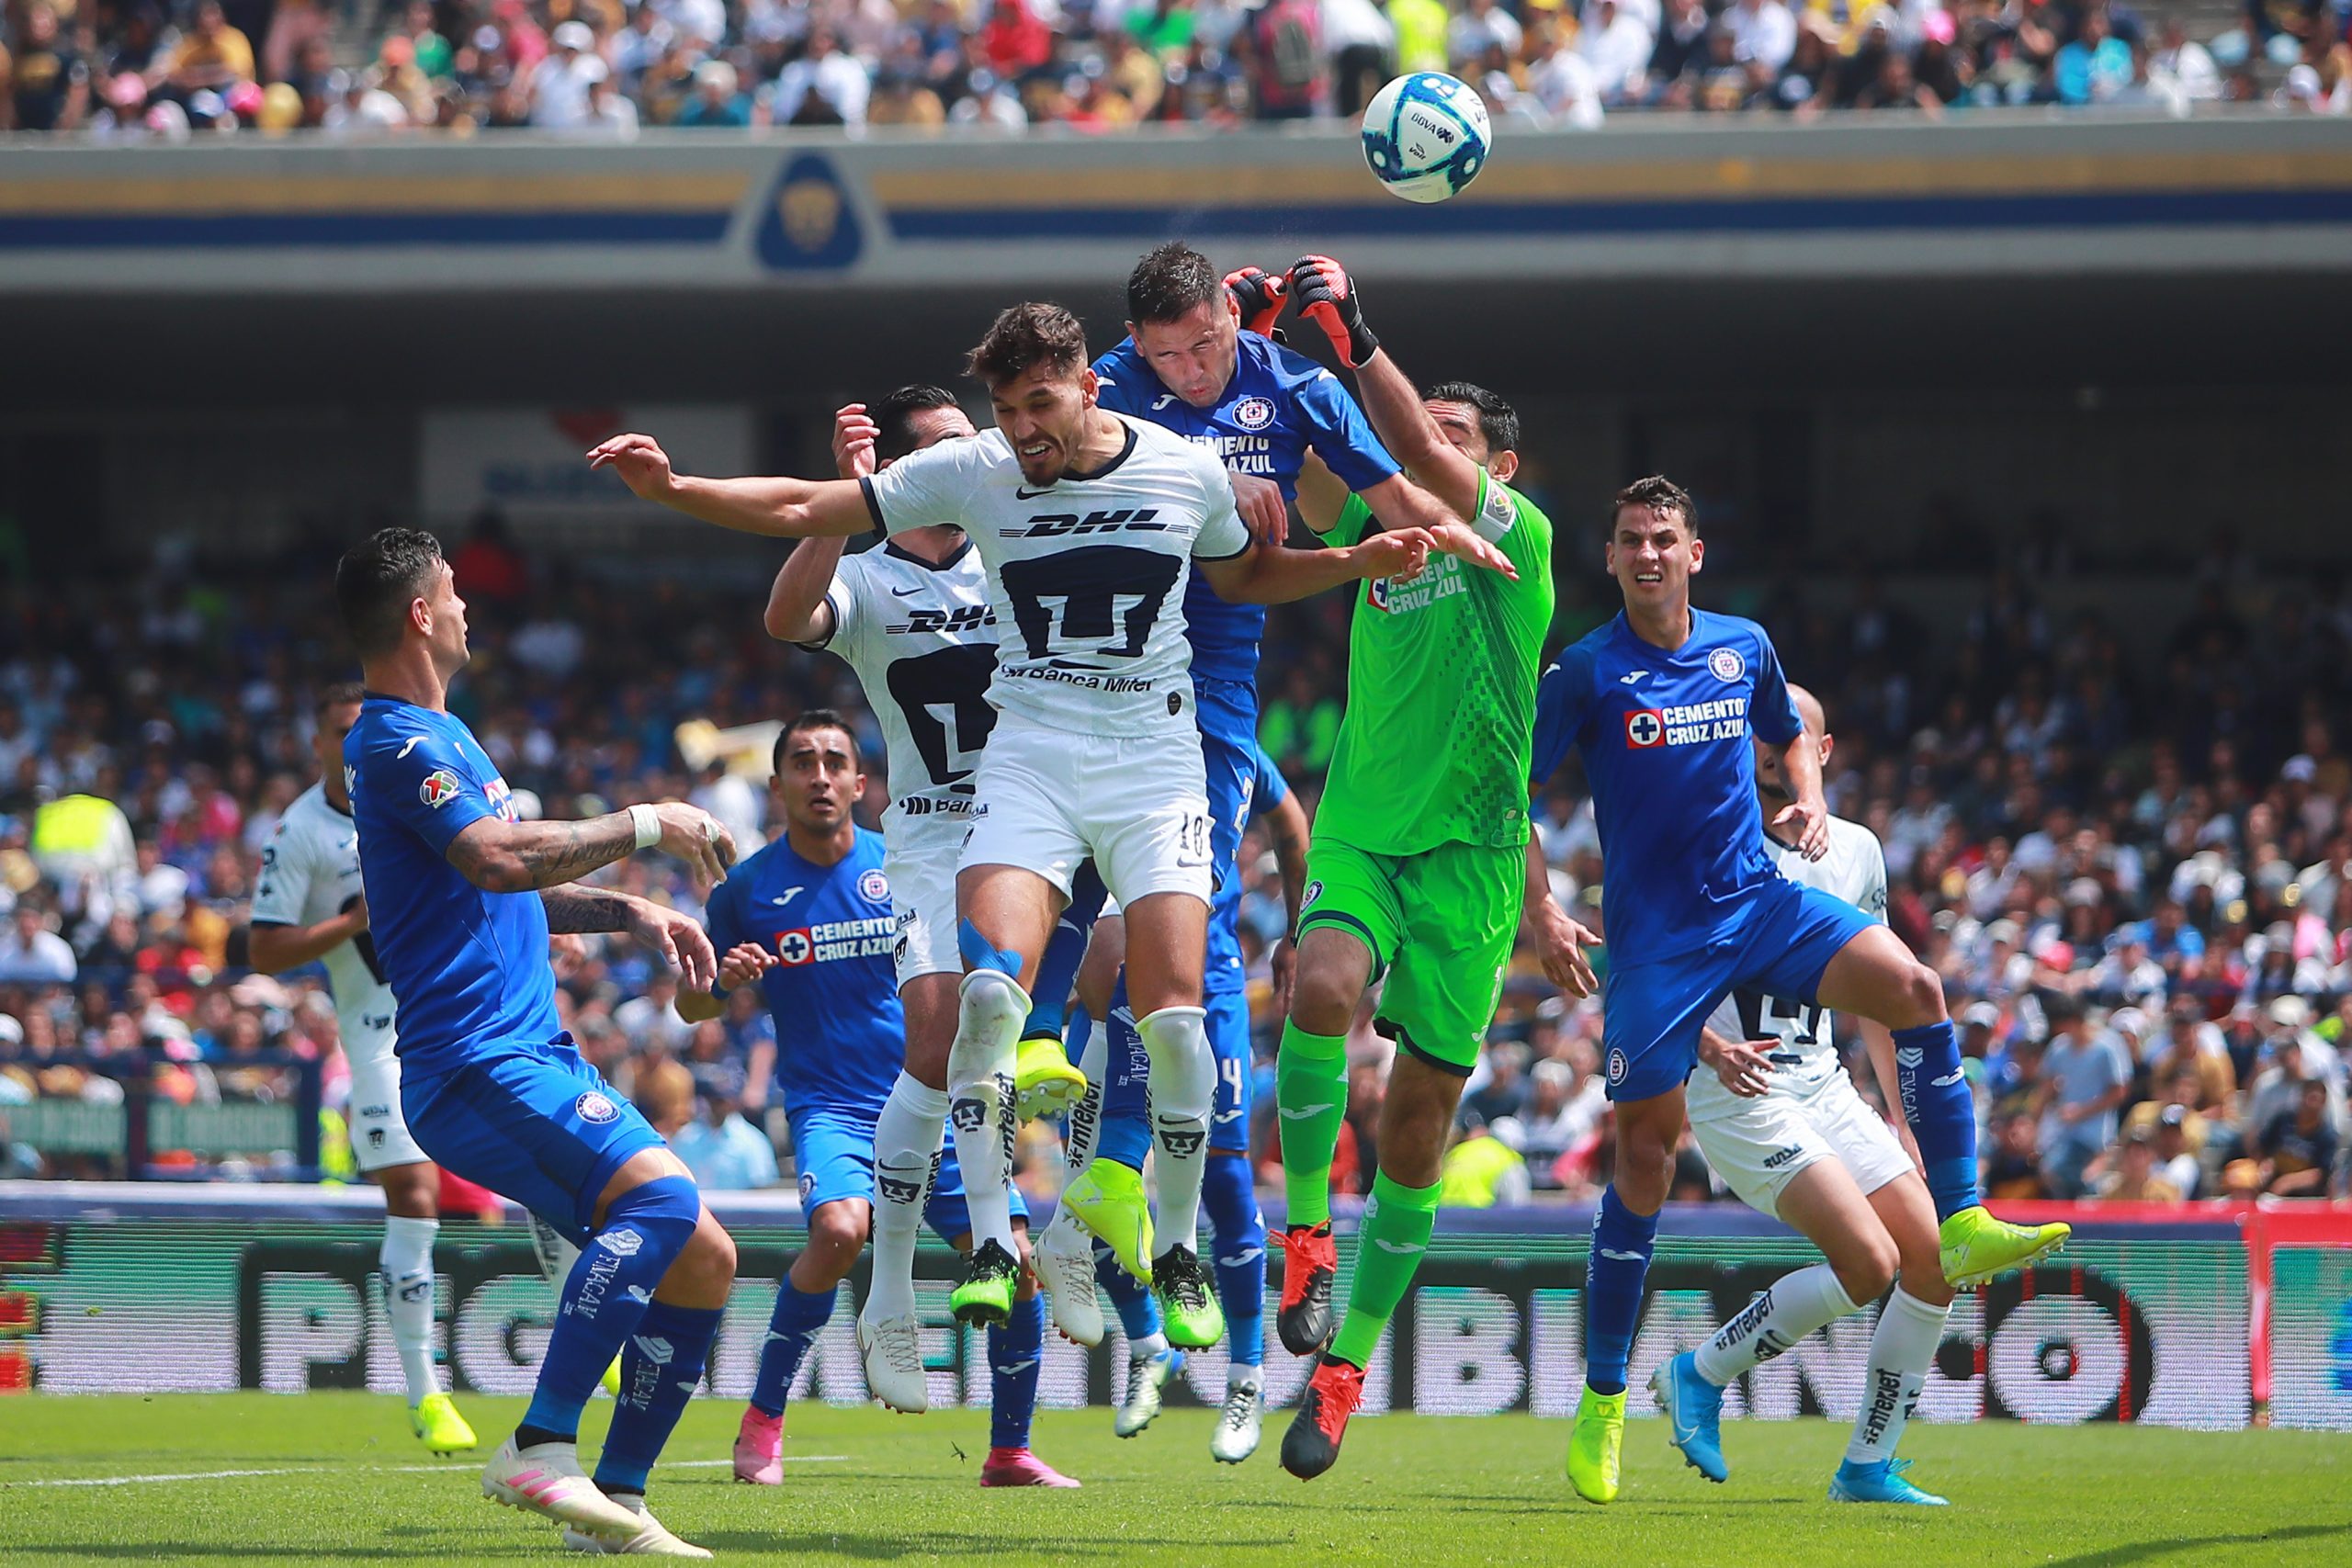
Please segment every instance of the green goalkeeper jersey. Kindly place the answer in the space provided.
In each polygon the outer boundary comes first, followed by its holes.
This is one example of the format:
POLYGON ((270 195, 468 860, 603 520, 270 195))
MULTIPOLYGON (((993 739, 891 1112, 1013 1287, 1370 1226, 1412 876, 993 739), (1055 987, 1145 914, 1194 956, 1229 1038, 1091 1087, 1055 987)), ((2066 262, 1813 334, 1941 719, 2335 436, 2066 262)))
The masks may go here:
MULTIPOLYGON (((1511 560, 1519 580, 1434 552, 1423 575, 1407 585, 1382 579, 1364 583, 1351 615, 1347 709, 1314 829, 1370 852, 1414 855, 1450 841, 1500 848, 1522 846, 1528 835, 1529 767, 1541 651, 1553 612, 1552 526, 1542 511, 1501 482, 1483 474, 1474 528, 1511 560)), ((1372 516, 1363 500, 1351 497, 1328 538, 1335 546, 1357 543, 1372 516)))

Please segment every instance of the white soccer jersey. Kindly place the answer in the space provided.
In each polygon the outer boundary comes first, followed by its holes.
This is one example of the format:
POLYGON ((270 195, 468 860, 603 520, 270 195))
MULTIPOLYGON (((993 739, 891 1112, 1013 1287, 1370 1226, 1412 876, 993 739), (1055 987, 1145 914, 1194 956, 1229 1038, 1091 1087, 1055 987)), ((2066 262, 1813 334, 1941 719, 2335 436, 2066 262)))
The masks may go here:
MULTIPOLYGON (((1842 1069, 1826 1010, 1792 998, 1770 998, 1757 990, 1741 989, 1718 1005, 1706 1026, 1726 1039, 1775 1041, 1770 1093, 1804 1098, 1842 1069)), ((1768 849, 1784 876, 1849 901, 1883 923, 1889 897, 1882 846, 1869 829, 1834 815, 1827 822, 1829 847, 1821 862, 1808 862, 1797 852, 1768 838, 1768 849)), ((1702 1066, 1688 1082, 1688 1101, 1695 1115, 1736 1100, 1712 1070, 1702 1066)))
POLYGON ((1233 558, 1250 546, 1226 469, 1213 453, 1158 427, 1121 418, 1128 435, 1121 455, 1092 475, 1030 489, 1007 438, 998 429, 924 448, 863 481, 876 523, 888 534, 932 525, 966 527, 986 569, 1000 640, 989 700, 1005 714, 1066 731, 1110 738, 1193 732, 1195 725, 1183 602, 1193 558, 1233 558))
POLYGON ((969 540, 954 556, 936 567, 889 544, 841 560, 827 596, 834 625, 829 638, 805 646, 831 650, 847 660, 857 676, 884 734, 888 789, 897 817, 966 816, 972 807, 972 770, 997 716, 988 696, 997 655, 997 623, 985 569, 969 540))
MULTIPOLYGON (((264 852, 262 870, 250 911, 253 925, 311 926, 336 915, 363 894, 356 827, 351 817, 328 804, 322 784, 314 784, 287 808, 264 852)), ((394 994, 379 971, 370 937, 364 933, 323 953, 346 1057, 356 1064, 363 1056, 390 1055, 396 1013, 394 994)))

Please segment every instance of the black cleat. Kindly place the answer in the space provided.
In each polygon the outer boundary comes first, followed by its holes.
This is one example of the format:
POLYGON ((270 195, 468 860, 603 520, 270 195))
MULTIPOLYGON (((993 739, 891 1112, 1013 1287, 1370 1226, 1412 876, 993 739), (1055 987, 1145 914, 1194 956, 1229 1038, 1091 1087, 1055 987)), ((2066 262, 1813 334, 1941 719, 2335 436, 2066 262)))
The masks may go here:
POLYGON ((1277 1316, 1278 1337, 1286 1349, 1295 1356, 1318 1355, 1328 1348, 1335 1331, 1331 1303, 1336 1271, 1336 1245, 1329 1220, 1317 1226, 1290 1226, 1281 1237, 1285 1258, 1283 1288, 1277 1316))
POLYGON ((1302 1480, 1311 1480, 1328 1471, 1337 1460, 1348 1421, 1362 1399, 1363 1370, 1327 1355, 1317 1364, 1283 1442, 1280 1461, 1285 1471, 1302 1480))

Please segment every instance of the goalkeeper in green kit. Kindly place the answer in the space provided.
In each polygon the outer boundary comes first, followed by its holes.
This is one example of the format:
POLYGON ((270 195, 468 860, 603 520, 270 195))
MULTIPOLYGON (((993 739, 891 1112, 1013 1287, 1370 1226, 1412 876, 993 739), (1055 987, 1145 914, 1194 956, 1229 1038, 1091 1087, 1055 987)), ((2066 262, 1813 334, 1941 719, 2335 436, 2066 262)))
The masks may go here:
MULTIPOLYGON (((1496 1008, 1521 919, 1529 824, 1526 782, 1541 656, 1554 605, 1549 519, 1507 484, 1517 469, 1518 416, 1499 397, 1466 383, 1445 383, 1419 393, 1366 329, 1351 281, 1334 261, 1310 256, 1291 270, 1293 305, 1324 329, 1351 368, 1374 430, 1408 473, 1509 558, 1517 575, 1471 570, 1438 555, 1418 579, 1366 582, 1351 614, 1347 711, 1309 845, 1291 1014, 1282 1042, 1276 1082, 1288 1210, 1279 1337, 1295 1355, 1322 1354, 1281 1450, 1283 1468, 1306 1480, 1330 1468, 1361 1394, 1364 1366, 1414 1275, 1432 1233, 1446 1134, 1496 1008), (1329 1172, 1347 1100, 1346 1030, 1366 987, 1385 976, 1376 1023, 1398 1046, 1377 1134, 1378 1170, 1363 1217, 1348 1312, 1334 1337, 1331 1299, 1337 1256, 1329 1218, 1329 1172)), ((1380 527, 1366 507, 1310 461, 1297 491, 1302 516, 1331 543, 1344 546, 1380 527)))

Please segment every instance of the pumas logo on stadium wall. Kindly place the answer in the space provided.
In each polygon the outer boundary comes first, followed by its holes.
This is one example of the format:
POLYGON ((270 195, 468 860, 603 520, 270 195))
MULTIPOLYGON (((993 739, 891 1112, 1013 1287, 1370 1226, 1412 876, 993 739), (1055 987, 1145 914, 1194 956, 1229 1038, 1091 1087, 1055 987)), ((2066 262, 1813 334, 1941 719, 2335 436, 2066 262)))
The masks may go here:
POLYGON ((1275 406, 1271 400, 1262 396, 1250 396, 1235 403, 1232 412, 1233 421, 1244 429, 1251 431, 1262 430, 1272 423, 1275 416, 1275 406))
POLYGON ((580 1095, 575 1103, 575 1111, 581 1120, 596 1124, 609 1123, 618 1116, 618 1110, 614 1101, 602 1092, 591 1089, 580 1095))
POLYGON ((1708 662, 1709 671, 1722 682, 1732 682, 1740 679, 1746 672, 1745 657, 1736 649, 1728 647, 1719 647, 1710 653, 1708 662))
POLYGON ((452 770, 443 768, 435 770, 424 777, 419 787, 420 799, 426 807, 437 809, 458 795, 461 789, 460 782, 452 770))

